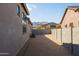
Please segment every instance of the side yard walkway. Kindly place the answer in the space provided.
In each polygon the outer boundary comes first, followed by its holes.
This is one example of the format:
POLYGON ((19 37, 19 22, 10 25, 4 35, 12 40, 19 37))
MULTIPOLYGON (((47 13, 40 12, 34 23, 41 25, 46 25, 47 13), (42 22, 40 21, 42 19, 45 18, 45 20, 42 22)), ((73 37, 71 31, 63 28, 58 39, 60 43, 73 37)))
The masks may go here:
POLYGON ((55 42, 54 43, 54 39, 48 37, 52 35, 49 34, 47 35, 36 35, 36 37, 35 38, 31 38, 30 41, 30 43, 27 49, 26 50, 24 55, 27 56, 67 56, 71 55, 69 51, 68 53, 68 50, 67 50, 62 46, 58 44, 55 42))

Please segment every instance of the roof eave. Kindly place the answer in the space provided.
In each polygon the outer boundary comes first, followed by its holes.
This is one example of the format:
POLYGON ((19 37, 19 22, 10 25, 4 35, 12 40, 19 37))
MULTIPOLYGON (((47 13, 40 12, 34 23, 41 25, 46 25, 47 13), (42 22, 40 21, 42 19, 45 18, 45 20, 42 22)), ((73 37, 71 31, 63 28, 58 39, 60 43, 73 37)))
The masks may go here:
POLYGON ((21 4, 23 7, 27 14, 28 15, 30 15, 27 7, 24 3, 21 3, 21 4))
POLYGON ((65 12, 60 23, 61 25, 63 21, 65 16, 68 9, 67 7, 65 11, 65 12))

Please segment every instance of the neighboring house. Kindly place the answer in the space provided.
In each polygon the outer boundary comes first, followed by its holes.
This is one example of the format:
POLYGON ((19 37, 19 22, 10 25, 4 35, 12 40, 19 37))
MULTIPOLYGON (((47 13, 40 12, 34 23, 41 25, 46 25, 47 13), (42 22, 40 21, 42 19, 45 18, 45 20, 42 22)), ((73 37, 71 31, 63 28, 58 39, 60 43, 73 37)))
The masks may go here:
POLYGON ((57 24, 53 22, 48 23, 41 26, 46 29, 51 29, 56 28, 56 26, 57 24))
POLYGON ((57 24, 53 22, 50 22, 51 23, 43 24, 37 27, 37 29, 32 32, 35 33, 37 36, 38 34, 51 34, 51 29, 55 29, 57 24), (39 29, 37 30, 37 29, 39 29))
POLYGON ((49 24, 51 29, 56 28, 56 25, 59 25, 57 23, 51 22, 49 23, 47 24, 49 24))
POLYGON ((57 24, 56 27, 56 29, 61 29, 61 24, 57 24))
POLYGON ((31 19, 26 16, 29 15, 29 12, 27 8, 26 4, 22 3, 1 3, 0 6, 0 55, 14 55, 21 54, 18 52, 23 51, 21 49, 23 48, 27 41, 28 44, 28 41, 32 32, 31 33, 32 24, 30 20, 31 19))
POLYGON ((69 6, 65 11, 64 15, 60 23, 61 24, 61 28, 74 27, 79 27, 79 6, 69 6))
POLYGON ((45 24, 40 26, 42 27, 40 28, 46 29, 50 29, 50 24, 45 24))

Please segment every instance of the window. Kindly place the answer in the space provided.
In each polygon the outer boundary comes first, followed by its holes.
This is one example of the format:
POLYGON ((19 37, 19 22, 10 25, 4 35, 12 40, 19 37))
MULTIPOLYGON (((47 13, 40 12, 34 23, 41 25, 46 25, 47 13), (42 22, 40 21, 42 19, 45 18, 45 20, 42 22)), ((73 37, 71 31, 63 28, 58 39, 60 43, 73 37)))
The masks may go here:
POLYGON ((65 28, 67 28, 67 25, 65 25, 65 28))
POLYGON ((25 22, 27 18, 26 17, 24 13, 22 11, 22 18, 25 22))
POLYGON ((26 21, 26 17, 24 13, 22 11, 22 15, 20 16, 22 16, 23 26, 23 34, 25 34, 27 30, 25 29, 27 29, 26 25, 27 27, 26 21))
POLYGON ((78 22, 78 28, 79 26, 79 20, 78 22))
POLYGON ((23 34, 26 33, 26 26, 23 25, 23 34))
POLYGON ((22 11, 22 18, 24 18, 24 13, 22 11))
POLYGON ((73 27, 73 23, 71 23, 70 22, 69 27, 73 27))
POLYGON ((17 7, 16 9, 17 15, 21 16, 20 15, 20 8, 17 4, 17 7))

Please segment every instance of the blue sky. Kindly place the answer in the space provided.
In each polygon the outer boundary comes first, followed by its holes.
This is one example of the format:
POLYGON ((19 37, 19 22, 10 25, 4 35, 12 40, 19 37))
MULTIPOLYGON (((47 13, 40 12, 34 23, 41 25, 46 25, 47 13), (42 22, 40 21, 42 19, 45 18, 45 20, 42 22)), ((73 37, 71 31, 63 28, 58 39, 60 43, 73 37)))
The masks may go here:
POLYGON ((79 6, 79 4, 75 3, 71 4, 73 3, 28 3, 27 6, 29 10, 30 14, 31 21, 34 22, 43 22, 41 21, 49 22, 53 22, 60 23, 61 20, 63 16, 65 9, 69 6, 79 6))

